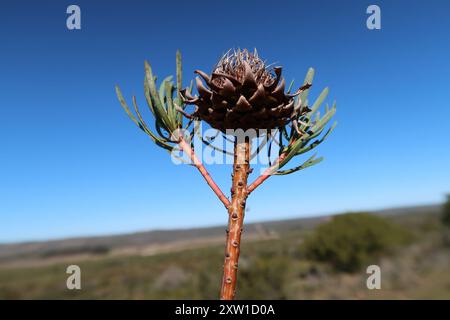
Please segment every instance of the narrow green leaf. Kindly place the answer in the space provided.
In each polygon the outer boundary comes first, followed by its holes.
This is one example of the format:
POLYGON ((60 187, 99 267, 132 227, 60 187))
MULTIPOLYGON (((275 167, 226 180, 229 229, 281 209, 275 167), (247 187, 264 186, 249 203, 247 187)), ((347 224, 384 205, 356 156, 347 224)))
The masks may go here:
POLYGON ((134 108, 143 129, 151 138, 157 145, 163 148, 168 150, 172 150, 174 147, 166 143, 166 140, 163 140, 157 137, 149 128, 145 122, 141 114, 140 113, 135 97, 133 95, 133 102, 134 108))
POLYGON ((177 113, 172 99, 174 87, 173 86, 173 82, 171 81, 166 81, 165 84, 165 93, 166 105, 168 117, 170 121, 173 125, 174 127, 178 127, 177 124, 178 123, 177 118, 177 113))
POLYGON ((148 85, 149 91, 149 95, 155 112, 155 116, 162 126, 164 126, 167 131, 172 131, 176 128, 171 127, 171 125, 160 98, 156 89, 155 80, 153 76, 151 68, 148 62, 145 60, 145 66, 146 78, 148 85))
POLYGON ((179 100, 180 102, 181 100, 180 90, 182 90, 182 59, 180 50, 177 50, 176 57, 176 78, 177 84, 176 82, 177 96, 179 100))
POLYGON ((166 84, 167 82, 171 82, 173 78, 173 76, 167 76, 162 82, 159 89, 159 97, 164 109, 167 110, 165 103, 166 93, 165 95, 166 84))
POLYGON ((317 159, 314 159, 316 155, 313 155, 311 158, 306 161, 301 165, 287 170, 279 170, 274 173, 274 175, 285 175, 289 174, 305 169, 321 162, 325 158, 321 157, 317 159))
POLYGON ((300 138, 299 138, 292 143, 286 148, 285 152, 287 152, 287 154, 285 158, 279 163, 279 168, 281 168, 285 165, 296 155, 297 151, 301 148, 308 142, 307 138, 309 137, 305 136, 300 138))
MULTIPOLYGON (((314 78, 314 74, 315 72, 313 68, 309 68, 306 75, 304 80, 303 85, 308 84, 306 83, 312 84, 313 78, 314 78)), ((299 94, 299 96, 302 102, 302 106, 305 106, 307 101, 307 99, 309 92, 310 89, 307 89, 299 94)))
POLYGON ((290 93, 292 89, 294 83, 294 79, 293 81, 292 79, 288 87, 287 93, 290 93))
POLYGON ((311 108, 310 114, 314 114, 318 109, 320 107, 324 100, 327 96, 329 92, 329 90, 327 86, 321 93, 314 103, 311 108))
POLYGON ((194 81, 192 80, 191 80, 189 88, 189 93, 191 93, 192 95, 194 85, 194 81))
POLYGON ((313 135, 311 135, 311 138, 313 138, 319 135, 321 133, 319 133, 331 119, 334 115, 336 112, 336 107, 335 103, 334 103, 332 108, 330 109, 328 113, 327 113, 318 121, 317 121, 311 129, 311 130, 313 133, 313 135))
POLYGON ((312 143, 300 149, 296 154, 297 155, 299 155, 307 152, 313 149, 319 145, 329 136, 336 126, 338 122, 334 122, 332 126, 328 129, 324 136, 320 139, 316 140, 312 143))
POLYGON ((170 137, 171 133, 166 130, 156 118, 155 120, 155 126, 156 130, 160 136, 168 141, 171 141, 170 137), (166 133, 164 132, 163 131, 163 130, 167 132, 166 133))
POLYGON ((151 101, 150 93, 150 89, 148 85, 147 77, 145 77, 144 80, 144 92, 147 103, 148 106, 154 117, 155 116, 156 118, 155 108, 154 110, 152 99, 151 101))
POLYGON ((139 122, 134 115, 133 115, 124 98, 119 87, 119 86, 116 85, 115 88, 118 99, 121 104, 121 105, 131 120, 139 127, 143 130, 144 130, 141 126, 139 122))

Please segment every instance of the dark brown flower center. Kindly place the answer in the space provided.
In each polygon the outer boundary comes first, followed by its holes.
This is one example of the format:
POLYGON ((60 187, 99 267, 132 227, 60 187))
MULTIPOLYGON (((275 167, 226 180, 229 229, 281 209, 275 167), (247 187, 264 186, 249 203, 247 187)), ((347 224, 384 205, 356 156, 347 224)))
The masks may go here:
MULTIPOLYGON (((262 84, 268 86, 275 80, 275 76, 273 72, 273 69, 266 65, 265 61, 260 58, 255 50, 253 53, 248 51, 247 49, 242 50, 238 49, 238 50, 229 51, 222 57, 214 68, 213 73, 225 75, 229 76, 241 82, 243 81, 245 70, 245 61, 250 67, 257 85, 262 84)), ((221 86, 224 81, 222 77, 217 77, 213 79, 214 84, 221 86)))

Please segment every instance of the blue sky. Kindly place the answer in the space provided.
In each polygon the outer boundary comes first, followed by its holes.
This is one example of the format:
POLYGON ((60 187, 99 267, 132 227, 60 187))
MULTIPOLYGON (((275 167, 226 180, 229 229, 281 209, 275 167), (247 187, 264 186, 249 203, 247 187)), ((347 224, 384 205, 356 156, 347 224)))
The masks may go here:
MULTIPOLYGON (((450 189, 449 107, 450 61, 450 26, 448 1, 234 1, 225 2, 201 1, 110 1, 4 1, 0 15, 0 91, 0 242, 117 233, 149 229, 215 225, 227 222, 227 213, 194 168, 173 165, 167 153, 153 145, 148 138, 133 125, 121 109, 114 92, 114 85, 119 84, 128 100, 134 93, 143 107, 143 60, 148 59, 160 77, 174 73, 175 50, 180 49, 183 55, 185 80, 190 79, 197 68, 209 71, 223 52, 232 47, 257 48, 262 58, 282 64, 286 78, 301 81, 310 65, 317 70, 311 95, 316 97, 325 86, 330 86, 329 102, 336 98, 338 127, 329 139, 318 149, 326 161, 307 170, 288 176, 271 178, 250 196, 246 222, 356 210, 440 202, 450 189), (82 30, 72 31, 66 29, 66 7, 71 4, 80 5, 82 15, 82 30), (366 9, 372 3, 381 7, 382 29, 373 31, 366 29, 366 9)), ((230 184, 230 166, 215 166, 210 169, 217 182, 228 192, 230 184)))

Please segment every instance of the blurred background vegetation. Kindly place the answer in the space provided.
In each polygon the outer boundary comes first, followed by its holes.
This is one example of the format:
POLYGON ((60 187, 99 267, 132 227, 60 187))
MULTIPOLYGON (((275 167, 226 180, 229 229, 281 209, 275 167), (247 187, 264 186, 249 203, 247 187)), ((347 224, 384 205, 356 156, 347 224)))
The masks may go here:
MULTIPOLYGON (((263 225, 263 236, 253 237, 251 230, 243 242, 238 283, 238 299, 409 299, 421 298, 430 299, 450 299, 450 197, 447 202, 440 210, 419 210, 398 214, 349 213, 316 219, 316 223, 284 224, 270 223, 263 225), (366 267, 372 264, 380 265, 382 274, 382 290, 368 290, 366 286, 366 267)), ((216 299, 221 278, 223 258, 223 246, 220 241, 206 241, 200 245, 190 248, 145 254, 138 252, 116 255, 104 244, 84 248, 87 253, 82 256, 83 248, 46 251, 36 259, 47 263, 14 263, 13 259, 0 259, 0 299, 42 298, 47 299, 59 298, 66 299, 216 299), (82 272, 82 289, 69 291, 66 287, 66 267, 70 264, 80 265, 82 272)))

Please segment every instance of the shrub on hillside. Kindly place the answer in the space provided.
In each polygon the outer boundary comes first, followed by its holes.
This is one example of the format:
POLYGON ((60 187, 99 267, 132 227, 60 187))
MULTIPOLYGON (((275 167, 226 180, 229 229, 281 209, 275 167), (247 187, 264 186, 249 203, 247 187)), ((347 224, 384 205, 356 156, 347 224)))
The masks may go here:
POLYGON ((450 195, 447 195, 447 200, 444 204, 442 208, 442 212, 441 221, 445 228, 443 228, 442 233, 442 238, 444 246, 449 247, 450 247, 450 195))
POLYGON ((409 237, 408 232, 403 228, 381 217, 365 213, 350 213, 333 217, 331 221, 318 226, 314 232, 306 238, 303 247, 306 256, 312 259, 329 263, 337 270, 351 272, 359 269, 365 264, 375 263, 377 258, 384 253, 396 246, 406 241, 409 237))
POLYGON ((239 299, 276 299, 274 300, 286 299, 286 294, 284 290, 284 287, 287 281, 288 271, 290 262, 289 257, 274 253, 270 256, 264 255, 264 254, 258 257, 254 257, 247 262, 247 265, 242 266, 239 277, 239 299))

